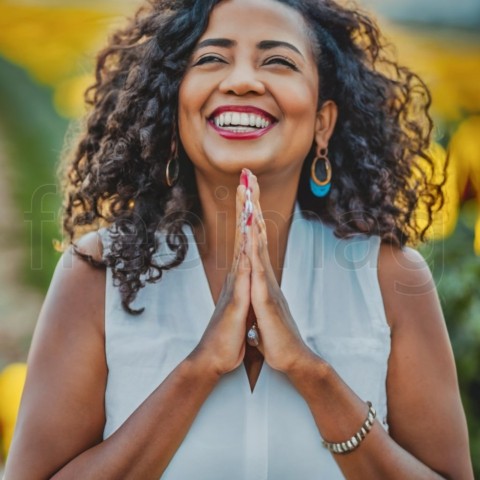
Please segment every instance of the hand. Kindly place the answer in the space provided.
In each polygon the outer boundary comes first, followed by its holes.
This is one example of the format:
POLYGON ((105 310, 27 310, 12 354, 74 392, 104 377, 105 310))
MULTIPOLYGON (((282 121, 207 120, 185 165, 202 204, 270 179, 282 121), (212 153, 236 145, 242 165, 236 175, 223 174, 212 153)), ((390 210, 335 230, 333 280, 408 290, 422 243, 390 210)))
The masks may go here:
POLYGON ((285 297, 278 284, 269 256, 266 228, 260 204, 260 191, 257 179, 254 175, 250 173, 249 184, 252 189, 253 215, 253 220, 251 228, 247 229, 247 253, 250 260, 251 270, 251 300, 260 334, 260 344, 258 348, 264 356, 267 363, 274 369, 288 373, 299 360, 313 354, 302 339, 296 324, 291 314, 285 297))
POLYGON ((215 374, 222 375, 235 369, 241 364, 245 353, 246 320, 250 304, 250 281, 251 269, 249 260, 245 252, 245 235, 243 231, 243 214, 246 198, 246 188, 243 184, 237 187, 236 202, 236 211, 237 217, 234 256, 231 270, 227 276, 214 312, 207 328, 198 345, 190 357, 196 359, 203 359, 208 368, 212 368, 215 374))

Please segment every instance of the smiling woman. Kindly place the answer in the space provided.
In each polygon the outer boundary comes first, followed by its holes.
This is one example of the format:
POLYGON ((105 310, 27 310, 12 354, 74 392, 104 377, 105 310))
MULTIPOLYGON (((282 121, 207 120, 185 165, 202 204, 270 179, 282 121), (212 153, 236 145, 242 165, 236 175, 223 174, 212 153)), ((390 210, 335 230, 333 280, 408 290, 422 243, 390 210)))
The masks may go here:
POLYGON ((472 478, 464 414, 458 392, 455 367, 434 284, 421 256, 405 244, 421 240, 443 198, 428 148, 432 126, 428 111, 431 96, 420 79, 386 55, 379 32, 367 15, 331 1, 303 0, 150 0, 98 57, 97 82, 86 95, 92 108, 72 158, 66 159, 64 227, 71 244, 58 266, 40 316, 29 359, 29 369, 16 433, 6 469, 6 479, 118 478, 234 480, 472 478), (420 199, 428 218, 419 225, 413 213, 420 199))

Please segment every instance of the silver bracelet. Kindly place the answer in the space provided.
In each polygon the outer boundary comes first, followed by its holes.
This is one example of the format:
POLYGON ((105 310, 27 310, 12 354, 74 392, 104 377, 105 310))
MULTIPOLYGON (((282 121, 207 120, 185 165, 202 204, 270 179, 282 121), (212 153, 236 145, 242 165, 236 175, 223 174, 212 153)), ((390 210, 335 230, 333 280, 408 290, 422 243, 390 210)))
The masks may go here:
POLYGON ((357 433, 348 440, 344 442, 334 443, 323 440, 323 446, 327 449, 332 453, 339 454, 346 454, 351 452, 355 450, 365 438, 370 431, 373 425, 374 421, 376 417, 376 412, 372 405, 372 403, 368 401, 367 404, 369 408, 368 412, 367 417, 360 429, 357 433))

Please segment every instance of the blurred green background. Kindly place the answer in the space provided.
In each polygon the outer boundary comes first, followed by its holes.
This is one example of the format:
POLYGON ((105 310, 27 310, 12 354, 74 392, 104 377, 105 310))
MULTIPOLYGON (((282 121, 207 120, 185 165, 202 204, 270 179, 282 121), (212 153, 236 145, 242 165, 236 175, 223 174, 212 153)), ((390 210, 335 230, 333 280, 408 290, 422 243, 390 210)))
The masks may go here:
MULTIPOLYGON (((11 363, 25 361, 38 312, 59 254, 53 248, 55 240, 61 240, 59 229, 59 190, 56 181, 56 170, 70 122, 84 114, 83 91, 92 81, 92 71, 96 51, 104 44, 109 32, 134 10, 139 1, 107 0, 0 0, 0 370, 11 363)), ((421 248, 432 269, 442 303, 456 358, 460 385, 469 425, 472 455, 477 478, 480 478, 480 99, 480 1, 474 0, 365 0, 358 2, 374 11, 388 38, 396 46, 400 60, 420 73, 432 90, 436 127, 433 153, 439 163, 445 162, 445 150, 450 149, 449 180, 446 187, 447 205, 438 217, 429 243, 421 248)), ((0 424, 2 420, 2 402, 0 396, 0 424)))

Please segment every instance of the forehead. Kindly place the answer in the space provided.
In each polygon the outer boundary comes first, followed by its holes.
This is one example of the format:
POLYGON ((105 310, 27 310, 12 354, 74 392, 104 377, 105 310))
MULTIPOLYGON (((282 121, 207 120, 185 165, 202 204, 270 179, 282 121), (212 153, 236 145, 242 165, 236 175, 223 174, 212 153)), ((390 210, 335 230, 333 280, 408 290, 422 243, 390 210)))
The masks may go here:
POLYGON ((305 22, 301 14, 292 8, 275 0, 222 0, 213 10, 210 16, 208 26, 201 40, 212 36, 226 38, 240 35, 244 38, 261 39, 290 41, 307 53, 312 50, 305 22))

